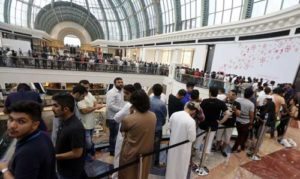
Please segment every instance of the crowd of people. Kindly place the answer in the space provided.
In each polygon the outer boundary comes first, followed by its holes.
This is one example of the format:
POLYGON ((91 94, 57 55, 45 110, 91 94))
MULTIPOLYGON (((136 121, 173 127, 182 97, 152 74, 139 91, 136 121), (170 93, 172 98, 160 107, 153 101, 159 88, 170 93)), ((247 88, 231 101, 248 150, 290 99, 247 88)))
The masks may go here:
POLYGON ((50 69, 74 70, 85 71, 102 71, 125 72, 149 74, 163 75, 167 76, 169 69, 169 65, 164 64, 155 62, 149 62, 134 60, 128 58, 110 57, 103 57, 94 53, 83 52, 75 54, 65 53, 61 51, 53 52, 49 52, 46 50, 40 53, 28 51, 26 54, 23 54, 22 50, 17 51, 8 49, 0 49, 0 66, 24 67, 31 66, 35 68, 50 69))
MULTIPOLYGON (((185 89, 181 89, 175 94, 170 94, 167 99, 161 84, 153 84, 152 93, 148 96, 139 83, 125 85, 122 78, 118 77, 113 80, 113 87, 106 93, 106 104, 99 104, 89 90, 90 85, 88 80, 82 80, 75 86, 70 94, 64 93, 57 94, 52 97, 53 103, 52 110, 54 114, 52 134, 50 139, 43 126, 41 100, 36 93, 31 91, 27 84, 19 84, 18 91, 9 95, 5 103, 5 111, 9 116, 7 125, 9 136, 17 139, 16 150, 9 162, 0 162, 0 169, 6 178, 73 178, 87 178, 84 166, 86 162, 95 160, 95 148, 92 138, 95 125, 95 111, 106 106, 106 123, 109 130, 109 153, 114 159, 113 163, 115 168, 122 166, 139 159, 140 155, 159 150, 162 138, 163 127, 168 120, 170 135, 169 146, 186 140, 190 142, 168 150, 166 172, 166 179, 182 179, 187 177, 189 168, 196 168, 191 159, 194 155, 199 157, 202 152, 208 153, 212 151, 219 152, 226 158, 230 152, 240 152, 252 147, 247 141, 258 140, 262 122, 265 121, 271 138, 275 138, 276 130, 278 142, 288 147, 294 145, 293 141, 289 141, 284 138, 290 120, 299 119, 299 103, 295 95, 295 91, 289 83, 284 86, 271 87, 266 84, 254 83, 244 90, 243 96, 238 97, 238 91, 231 89, 227 91, 223 88, 219 88, 213 85, 209 87, 209 98, 201 100, 199 91, 195 88, 195 83, 188 82, 185 89), (239 134, 233 145, 231 141, 232 131, 236 127, 239 134), (196 137, 197 133, 207 132, 210 128, 209 134, 196 137), (205 140, 207 140, 207 148, 202 147, 205 140)), ((160 153, 156 152, 153 156, 144 157, 140 163, 135 163, 115 173, 110 177, 122 179, 148 178, 151 167, 160 167, 160 153)))
POLYGON ((177 66, 176 68, 175 79, 176 79, 183 82, 193 81, 197 86, 202 87, 207 87, 214 86, 220 88, 225 88, 226 92, 232 90, 230 89, 234 89, 239 93, 243 93, 245 89, 253 85, 254 83, 254 90, 256 90, 258 86, 258 83, 262 84, 266 83, 272 89, 273 89, 277 86, 275 86, 275 81, 261 78, 249 77, 247 77, 235 74, 224 74, 226 73, 219 71, 221 72, 211 71, 213 72, 206 71, 205 73, 202 69, 201 71, 197 68, 191 68, 181 67, 177 66))

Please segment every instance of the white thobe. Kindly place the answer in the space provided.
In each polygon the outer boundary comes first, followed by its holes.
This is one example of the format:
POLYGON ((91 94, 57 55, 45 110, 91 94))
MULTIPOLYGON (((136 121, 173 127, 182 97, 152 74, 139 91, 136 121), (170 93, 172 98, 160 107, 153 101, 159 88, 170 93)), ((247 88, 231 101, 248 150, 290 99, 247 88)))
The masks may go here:
POLYGON ((178 111, 180 112, 173 113, 169 120, 171 133, 170 137, 170 141, 169 146, 187 140, 191 141, 187 143, 168 150, 167 166, 166 175, 166 179, 186 179, 190 162, 191 153, 192 147, 192 143, 196 138, 196 125, 195 121, 187 112, 183 111, 178 111))
POLYGON ((114 168, 120 167, 119 166, 119 159, 121 150, 124 137, 122 135, 120 131, 121 126, 121 122, 126 116, 130 114, 130 111, 131 103, 127 102, 123 108, 114 116, 114 120, 119 123, 120 123, 117 137, 115 147, 114 164, 114 168))

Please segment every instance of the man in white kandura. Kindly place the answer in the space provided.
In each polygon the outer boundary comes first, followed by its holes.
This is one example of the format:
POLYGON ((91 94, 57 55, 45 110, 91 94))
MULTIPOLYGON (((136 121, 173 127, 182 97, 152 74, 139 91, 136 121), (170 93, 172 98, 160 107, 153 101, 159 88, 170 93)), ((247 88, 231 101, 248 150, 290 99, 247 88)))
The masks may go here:
POLYGON ((196 124, 194 119, 192 118, 200 108, 199 104, 194 102, 190 102, 186 104, 186 105, 183 111, 173 113, 169 120, 170 124, 170 131, 171 133, 169 146, 189 139, 189 142, 184 144, 168 150, 167 166, 166 175, 166 179, 187 179, 188 168, 190 163, 192 144, 196 138, 196 124))

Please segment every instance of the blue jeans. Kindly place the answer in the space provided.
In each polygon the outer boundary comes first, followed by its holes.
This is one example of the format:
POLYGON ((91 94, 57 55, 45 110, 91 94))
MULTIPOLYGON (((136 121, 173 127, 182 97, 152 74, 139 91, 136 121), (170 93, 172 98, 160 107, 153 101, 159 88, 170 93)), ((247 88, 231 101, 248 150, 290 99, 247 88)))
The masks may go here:
POLYGON ((115 120, 111 119, 108 119, 106 123, 109 128, 110 135, 109 136, 109 150, 111 155, 114 155, 115 145, 118 132, 119 126, 119 122, 118 124, 115 120))
POLYGON ((92 156, 96 155, 95 154, 95 151, 94 144, 92 140, 93 134, 93 129, 88 129, 90 130, 85 130, 85 135, 86 149, 86 153, 91 155, 92 156))

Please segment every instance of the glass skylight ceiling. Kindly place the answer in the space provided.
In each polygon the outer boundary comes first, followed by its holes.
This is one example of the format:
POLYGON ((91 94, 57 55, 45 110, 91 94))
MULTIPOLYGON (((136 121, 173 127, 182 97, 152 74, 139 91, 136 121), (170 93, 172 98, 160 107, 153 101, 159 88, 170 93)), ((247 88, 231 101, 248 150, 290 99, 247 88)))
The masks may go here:
POLYGON ((217 25, 237 21, 251 17, 257 17, 272 13, 299 4, 300 0, 254 0, 250 1, 240 0, 0 0, 0 21, 23 27, 34 28, 34 22, 38 13, 45 6, 55 1, 63 1, 75 3, 83 7, 89 11, 97 18, 103 29, 106 40, 127 40, 164 33, 168 33, 178 30, 197 28, 207 25, 217 25), (250 8, 251 13, 247 15, 246 10, 250 8), (253 1, 253 5, 248 3, 253 1))

